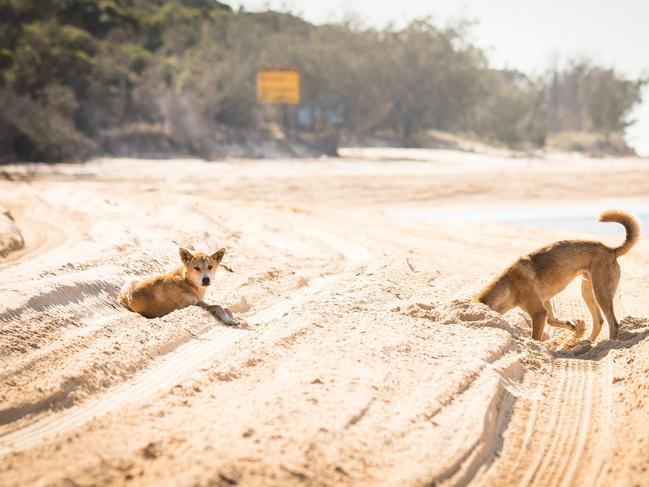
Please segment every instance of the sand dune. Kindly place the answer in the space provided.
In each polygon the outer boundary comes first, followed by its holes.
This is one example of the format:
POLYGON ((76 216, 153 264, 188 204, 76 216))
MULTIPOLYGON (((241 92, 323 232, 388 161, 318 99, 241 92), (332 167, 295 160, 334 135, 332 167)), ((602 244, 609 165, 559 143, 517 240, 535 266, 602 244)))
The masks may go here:
MULTIPOLYGON (((124 484, 145 485, 642 485, 649 482, 648 394, 649 324, 646 290, 649 279, 649 243, 645 238, 620 261, 623 273, 615 309, 623 324, 620 341, 608 342, 606 327, 594 345, 553 329, 546 343, 531 341, 529 319, 519 310, 502 316, 466 298, 517 256, 551 240, 587 236, 583 231, 551 223, 562 215, 553 208, 644 207, 649 183, 649 165, 642 159, 512 158, 505 154, 349 149, 340 160, 287 161, 101 160, 82 165, 7 168, 13 180, 0 182, 0 204, 10 211, 25 242, 0 260, 0 485, 124 484), (176 264, 178 245, 208 251, 225 245, 227 254, 206 299, 232 308, 249 326, 227 328, 202 309, 190 307, 152 321, 127 311, 115 303, 116 292, 126 280, 162 272, 176 264), (512 222, 506 215, 523 207, 546 216, 544 229, 524 221, 512 222), (488 208, 489 219, 469 217, 488 208)), ((578 288, 572 285, 554 301, 559 317, 590 323, 578 288)), ((595 236, 610 244, 622 240, 619 232, 595 236)))

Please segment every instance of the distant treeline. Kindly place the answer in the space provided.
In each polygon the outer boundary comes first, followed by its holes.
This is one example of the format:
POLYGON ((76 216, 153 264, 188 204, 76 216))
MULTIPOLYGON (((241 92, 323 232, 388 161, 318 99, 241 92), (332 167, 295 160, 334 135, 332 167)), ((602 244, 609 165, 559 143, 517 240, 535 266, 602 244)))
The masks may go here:
POLYGON ((368 29, 344 23, 316 26, 290 14, 274 12, 254 13, 232 11, 227 5, 209 0, 0 0, 0 160, 76 160, 111 150, 118 144, 149 144, 156 148, 209 157, 228 134, 265 133, 273 110, 255 103, 255 73, 261 65, 291 65, 300 69, 304 103, 316 117, 316 128, 326 126, 328 114, 337 113, 342 134, 353 136, 390 135, 411 146, 428 129, 469 134, 484 140, 518 148, 543 147, 550 134, 561 132, 592 132, 607 137, 621 134, 629 123, 629 112, 639 101, 644 80, 628 80, 613 70, 584 61, 573 62, 535 79, 517 71, 489 69, 483 50, 468 42, 464 25, 440 28, 427 20, 414 21, 405 28, 368 29))

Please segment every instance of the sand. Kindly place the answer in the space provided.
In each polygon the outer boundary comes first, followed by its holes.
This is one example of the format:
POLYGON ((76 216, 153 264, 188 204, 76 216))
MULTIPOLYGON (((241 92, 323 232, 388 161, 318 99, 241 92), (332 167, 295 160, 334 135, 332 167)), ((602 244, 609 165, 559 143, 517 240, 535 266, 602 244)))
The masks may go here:
POLYGON ((0 258, 6 256, 10 253, 22 249, 24 246, 24 240, 20 232, 17 227, 14 219, 10 212, 0 206, 0 258))
MULTIPOLYGON (((531 341, 529 317, 517 309, 502 316, 481 305, 468 303, 468 297, 517 256, 556 239, 590 237, 582 231, 549 224, 542 228, 508 222, 511 212, 559 215, 567 208, 644 208, 649 200, 649 162, 641 159, 589 159, 574 155, 516 157, 500 152, 480 154, 432 150, 348 149, 336 160, 217 161, 105 159, 81 165, 7 167, 11 180, 0 181, 0 205, 10 211, 25 247, 11 249, 0 261, 0 485, 486 485, 644 485, 649 483, 649 307, 645 298, 649 277, 649 242, 645 237, 620 262, 623 273, 615 308, 622 325, 620 341, 608 342, 606 324, 596 343, 586 342, 591 323, 576 282, 554 300, 558 317, 586 322, 579 335, 549 328, 546 342, 531 341), (178 245, 210 252, 224 245, 228 251, 205 300, 230 307, 249 327, 225 327, 207 312, 193 306, 150 321, 118 306, 114 296, 126 280, 152 275, 178 265, 178 245)), ((590 236, 614 245, 623 239, 619 233, 590 236)))

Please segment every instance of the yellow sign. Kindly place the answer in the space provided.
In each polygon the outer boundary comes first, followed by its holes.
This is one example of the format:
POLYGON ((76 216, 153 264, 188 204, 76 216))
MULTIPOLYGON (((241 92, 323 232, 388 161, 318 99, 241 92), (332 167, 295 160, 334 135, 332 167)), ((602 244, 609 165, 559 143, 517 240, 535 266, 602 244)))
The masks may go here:
POLYGON ((291 68, 281 68, 275 69, 272 68, 268 69, 260 69, 257 73, 257 100, 264 103, 296 105, 300 103, 300 76, 298 70, 291 68))

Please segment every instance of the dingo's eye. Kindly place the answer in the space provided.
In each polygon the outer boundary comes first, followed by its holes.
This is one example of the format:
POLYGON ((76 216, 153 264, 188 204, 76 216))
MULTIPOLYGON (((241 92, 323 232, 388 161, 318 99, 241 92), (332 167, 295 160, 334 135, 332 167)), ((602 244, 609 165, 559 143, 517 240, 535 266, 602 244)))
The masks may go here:
POLYGON ((212 265, 208 265, 208 270, 212 270, 213 268, 213 266, 212 265))
POLYGON ((200 271, 200 268, 197 266, 196 266, 193 268, 197 271, 200 271))

